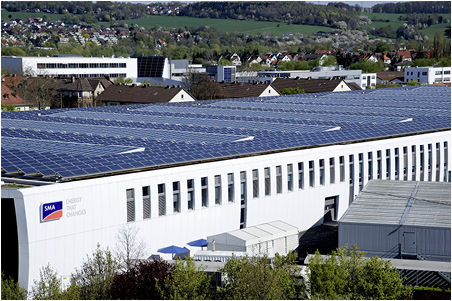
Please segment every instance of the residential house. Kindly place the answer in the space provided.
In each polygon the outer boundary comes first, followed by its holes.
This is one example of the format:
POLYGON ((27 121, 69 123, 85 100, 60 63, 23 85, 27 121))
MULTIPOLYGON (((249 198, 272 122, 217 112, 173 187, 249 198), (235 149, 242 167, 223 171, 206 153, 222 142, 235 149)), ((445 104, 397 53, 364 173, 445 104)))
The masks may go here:
POLYGON ((236 66, 241 66, 241 58, 239 57, 237 53, 233 53, 229 58, 229 59, 235 67, 236 66))
MULTIPOLYGON (((284 89, 291 88, 297 88, 302 89, 306 93, 332 92, 352 91, 352 88, 342 79, 321 79, 287 78, 276 78, 272 83, 279 93, 282 93, 284 89)), ((357 89, 354 86, 353 89, 357 89)))
POLYGON ((377 63, 379 61, 378 57, 374 54, 368 54, 370 55, 366 55, 364 58, 365 61, 369 61, 375 63, 377 63))
POLYGON ((386 71, 384 72, 377 72, 377 84, 389 84, 387 83, 393 84, 397 83, 399 84, 404 82, 404 72, 392 72, 386 71))
POLYGON ((22 111, 33 109, 32 103, 26 100, 25 100, 13 90, 4 82, 2 81, 1 85, 1 89, 2 99, 1 97, 2 110, 4 109, 3 106, 4 105, 15 108, 15 110, 22 111))
POLYGON ((397 52, 397 55, 399 62, 412 62, 412 56, 410 51, 408 50, 402 50, 397 52))
POLYGON ((91 107, 95 105, 94 100, 94 92, 95 90, 99 91, 102 89, 97 87, 98 85, 93 83, 95 86, 94 90, 93 88, 91 84, 87 78, 74 78, 69 79, 55 79, 56 84, 56 88, 60 97, 62 107, 91 107))
POLYGON ((164 87, 144 85, 139 86, 133 85, 129 86, 125 85, 111 85, 97 97, 97 101, 107 106, 112 105, 139 104, 159 103, 180 102, 186 102, 195 100, 190 94, 180 87, 172 86, 168 86, 164 87))
POLYGON ((253 83, 255 84, 247 83, 226 83, 222 82, 224 83, 219 83, 220 89, 221 87, 223 98, 234 98, 257 97, 262 97, 279 96, 280 94, 275 88, 272 84, 266 83, 253 83))

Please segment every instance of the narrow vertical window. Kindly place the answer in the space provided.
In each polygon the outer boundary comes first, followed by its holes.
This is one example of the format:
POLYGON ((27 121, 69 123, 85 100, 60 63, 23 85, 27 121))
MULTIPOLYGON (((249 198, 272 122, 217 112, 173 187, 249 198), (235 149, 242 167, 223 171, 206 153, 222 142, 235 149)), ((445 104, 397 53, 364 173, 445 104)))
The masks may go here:
POLYGON ((280 166, 276 166, 276 191, 277 193, 281 193, 282 191, 282 167, 280 166))
POLYGON ((176 213, 180 212, 180 183, 178 180, 177 182, 173 182, 173 212, 176 213))
POLYGON ((304 189, 304 164, 303 162, 299 162, 298 165, 298 188, 300 189, 304 189))
POLYGON ((320 180, 320 185, 324 185, 325 183, 325 168, 324 159, 320 159, 319 162, 319 167, 320 177, 319 182, 320 180))
POLYGON ((358 171, 358 175, 359 189, 362 190, 363 186, 363 177, 364 173, 363 166, 364 166, 363 161, 363 153, 359 153, 358 156, 358 164, 359 162, 358 171))
POLYGON ((309 161, 309 183, 310 187, 314 187, 315 185, 315 180, 314 175, 315 177, 314 168, 314 161, 309 161))
POLYGON ((330 184, 336 183, 335 182, 335 158, 333 157, 331 158, 329 158, 330 175, 330 184))
POLYGON ((444 181, 447 182, 451 180, 449 179, 448 178, 448 142, 444 142, 444 181))
POLYGON ((221 185, 221 175, 216 175, 215 178, 215 203, 216 205, 220 205, 222 200, 221 185))
POLYGON ((436 181, 440 181, 440 170, 441 162, 440 147, 440 143, 436 143, 436 170, 435 168, 436 174, 436 181))
POLYGON ((135 202, 134 189, 128 189, 126 190, 127 204, 127 222, 131 222, 135 221, 135 202))
POLYGON ((354 155, 349 155, 349 204, 351 204, 354 198, 354 176, 354 155))
POLYGON ((228 202, 234 202, 234 177, 233 173, 230 173, 227 175, 228 179, 228 202))
POLYGON ((287 187, 288 191, 293 191, 293 166, 292 164, 288 164, 287 167, 287 187))
POLYGON ((412 181, 415 181, 416 179, 416 146, 414 145, 411 146, 412 154, 412 181))
POLYGON ((433 156, 432 149, 432 144, 428 144, 428 181, 432 181, 432 154, 433 156))
POLYGON ((201 195, 202 207, 207 207, 208 205, 208 178, 206 177, 202 177, 201 180, 201 195))
POLYGON ((142 187, 143 201, 143 219, 149 219, 151 216, 151 209, 150 190, 150 186, 144 186, 146 187, 142 187))
POLYGON ((354 155, 349 155, 349 184, 353 184, 354 182, 354 155))
POLYGON ((244 171, 240 172, 240 193, 241 205, 245 205, 246 197, 246 173, 247 172, 244 171))
POLYGON ((265 185, 265 195, 270 195, 271 191, 270 171, 270 168, 268 167, 264 169, 265 185))
POLYGON ((240 193, 241 207, 240 226, 241 229, 245 227, 246 225, 246 212, 247 214, 246 207, 246 197, 247 193, 246 186, 246 173, 247 172, 244 171, 240 172, 240 193))
POLYGON ((382 178, 382 156, 381 151, 377 151, 377 178, 381 180, 382 178))
POLYGON ((368 180, 372 180, 373 178, 373 154, 372 152, 368 152, 368 180))
POLYGON ((399 171, 400 167, 399 154, 399 148, 395 148, 394 150, 394 154, 395 170, 395 180, 399 180, 399 171))
POLYGON ((390 149, 386 149, 386 179, 390 179, 391 171, 390 153, 390 149))
POLYGON ((339 158, 340 168, 340 182, 344 182, 345 180, 345 169, 344 156, 340 156, 339 158))
POLYGON ((167 215, 166 214, 166 201, 165 188, 165 184, 158 184, 158 190, 159 208, 159 216, 167 215))
POLYGON ((407 147, 403 147, 403 160, 404 164, 403 175, 403 179, 404 181, 408 180, 408 152, 407 147))
POLYGON ((259 195, 259 180, 258 171, 259 170, 255 169, 252 171, 253 177, 253 198, 257 198, 259 195))
POLYGON ((189 179, 188 181, 187 179, 187 192, 188 210, 193 210, 194 208, 194 181, 193 179, 189 179))
POLYGON ((425 162, 424 153, 424 145, 420 145, 420 178, 422 182, 424 179, 424 166, 425 162))

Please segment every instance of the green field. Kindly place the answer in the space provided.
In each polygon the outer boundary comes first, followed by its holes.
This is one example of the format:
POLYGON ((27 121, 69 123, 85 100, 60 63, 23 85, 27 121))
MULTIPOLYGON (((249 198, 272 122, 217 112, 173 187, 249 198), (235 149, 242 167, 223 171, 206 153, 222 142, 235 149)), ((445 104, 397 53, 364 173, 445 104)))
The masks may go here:
MULTIPOLYGON (((390 22, 381 21, 377 21, 365 26, 362 26, 363 29, 368 30, 374 28, 378 28, 390 25, 392 27, 396 29, 401 26, 406 22, 398 19, 401 16, 406 15, 404 14, 376 13, 361 13, 367 16, 371 19, 376 18, 380 20, 389 20, 390 22)), ((436 32, 440 32, 441 35, 443 35, 445 29, 451 26, 450 19, 451 21, 451 14, 438 14, 449 20, 449 23, 436 24, 429 27, 420 31, 424 34, 427 34, 431 40, 432 40, 436 32)))
MULTIPOLYGON (((168 29, 183 27, 192 27, 209 26, 223 32, 254 34, 269 33, 280 36, 286 33, 300 33, 308 36, 320 31, 330 31, 335 30, 331 27, 289 24, 278 22, 269 22, 245 20, 219 19, 170 16, 148 16, 137 19, 122 20, 118 22, 124 23, 129 25, 136 24, 141 27, 150 28, 158 26, 168 29)), ((379 21, 360 27, 365 30, 387 26, 389 25, 395 29, 403 25, 404 22, 397 19, 404 14, 374 13, 362 13, 370 18, 376 18, 382 20, 388 20, 391 22, 379 21)), ((63 14, 36 13, 28 12, 8 12, 2 9, 1 17, 4 21, 12 18, 25 20, 30 17, 42 17, 45 15, 55 21, 61 18, 63 14)), ((421 31, 432 39, 437 31, 443 34, 445 29, 450 27, 450 21, 447 23, 434 25, 421 31)), ((444 17, 451 20, 450 14, 440 14, 444 17)), ((99 24, 107 26, 111 23, 103 22, 99 22, 99 24)))
MULTIPOLYGON (((136 19, 121 20, 120 23, 124 23, 129 25, 136 24, 142 27, 149 28, 156 26, 160 26, 168 29, 182 27, 192 27, 209 26, 223 32, 240 33, 252 34, 269 33, 277 35, 281 35, 288 32, 293 33, 301 33, 305 35, 310 35, 319 31, 333 31, 331 27, 305 25, 289 25, 285 23, 241 20, 223 19, 199 18, 171 16, 147 16, 142 18, 136 19)), ((25 20, 30 17, 42 17, 45 15, 49 16, 52 20, 57 20, 64 15, 58 14, 38 13, 24 12, 8 12, 2 9, 2 20, 15 19, 20 19, 25 20)), ((98 23, 107 27, 111 24, 107 22, 100 22, 98 23)))
POLYGON ((148 16, 143 18, 137 19, 122 20, 122 22, 129 24, 136 24, 146 28, 150 28, 158 25, 165 28, 192 27, 209 26, 223 32, 255 34, 264 33, 271 33, 277 35, 281 35, 288 32, 295 33, 301 33, 306 35, 310 35, 319 31, 331 31, 335 29, 329 27, 305 25, 297 25, 293 24, 289 25, 285 23, 244 20, 221 19, 201 18, 170 16, 148 16))
POLYGON ((45 13, 39 12, 41 13, 27 12, 9 12, 3 9, 1 11, 1 19, 2 21, 6 21, 10 19, 21 19, 25 21, 26 20, 31 17, 38 18, 38 17, 42 17, 45 15, 49 17, 52 21, 56 21, 60 19, 63 15, 64 14, 55 14, 45 13))

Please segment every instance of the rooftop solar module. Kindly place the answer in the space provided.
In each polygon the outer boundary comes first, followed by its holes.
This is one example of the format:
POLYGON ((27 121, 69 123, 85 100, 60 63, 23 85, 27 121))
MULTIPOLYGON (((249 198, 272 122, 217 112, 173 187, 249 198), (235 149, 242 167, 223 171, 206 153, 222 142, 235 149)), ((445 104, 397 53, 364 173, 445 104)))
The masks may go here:
POLYGON ((39 177, 61 181, 94 175, 161 167, 203 160, 216 160, 275 151, 358 141, 450 129, 450 87, 420 86, 416 87, 282 96, 278 97, 216 100, 167 104, 159 104, 17 112, 2 112, 2 176, 15 177, 39 177))

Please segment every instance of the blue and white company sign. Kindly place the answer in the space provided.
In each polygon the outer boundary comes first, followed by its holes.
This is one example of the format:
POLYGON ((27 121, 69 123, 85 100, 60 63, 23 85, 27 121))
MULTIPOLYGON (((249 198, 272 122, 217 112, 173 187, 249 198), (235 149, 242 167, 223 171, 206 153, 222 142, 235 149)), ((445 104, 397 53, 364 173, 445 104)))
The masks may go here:
POLYGON ((57 220, 61 218, 63 214, 63 202, 61 201, 56 201, 58 202, 46 203, 41 204, 41 222, 45 222, 55 220, 57 220))

